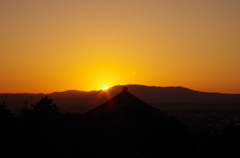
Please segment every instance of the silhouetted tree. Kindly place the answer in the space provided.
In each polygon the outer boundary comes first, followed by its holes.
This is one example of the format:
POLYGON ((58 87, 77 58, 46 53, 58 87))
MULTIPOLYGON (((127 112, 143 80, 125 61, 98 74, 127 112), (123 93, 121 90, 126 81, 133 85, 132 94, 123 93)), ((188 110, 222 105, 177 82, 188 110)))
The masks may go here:
POLYGON ((21 117, 24 125, 27 126, 32 125, 30 126, 40 128, 47 126, 45 125, 51 124, 51 122, 52 120, 60 115, 59 108, 56 106, 57 105, 52 103, 52 99, 50 99, 46 96, 39 101, 39 102, 34 104, 31 109, 27 106, 28 102, 26 100, 24 103, 25 106, 23 108, 21 113, 21 117))
POLYGON ((1 149, 1 153, 2 155, 2 151, 6 151, 7 147, 9 143, 10 134, 9 133, 10 129, 9 125, 10 123, 10 119, 11 115, 9 110, 7 110, 7 105, 6 107, 5 102, 1 103, 3 104, 0 103, 0 130, 1 128, 0 133, 1 149))
POLYGON ((5 102, 1 103, 3 104, 0 103, 0 116, 5 118, 10 116, 10 112, 11 111, 7 110, 7 105, 6 107, 5 102))
POLYGON ((3 128, 7 128, 7 126, 10 116, 11 116, 10 111, 11 110, 7 110, 7 105, 6 107, 5 102, 1 103, 3 104, 0 103, 0 124, 1 124, 3 128))
POLYGON ((39 102, 34 105, 32 105, 33 109, 33 113, 35 116, 40 117, 40 118, 46 120, 44 119, 48 119, 56 117, 60 114, 59 110, 60 109, 56 106, 57 105, 52 103, 52 99, 50 99, 46 96, 39 101, 39 102))
POLYGON ((20 115, 21 121, 21 136, 22 142, 26 144, 24 145, 26 146, 23 150, 24 154, 30 151, 24 149, 27 147, 30 148, 31 153, 38 153, 42 156, 46 155, 49 151, 48 147, 46 147, 46 144, 49 144, 50 139, 52 139, 56 140, 58 136, 56 134, 58 130, 57 126, 56 126, 58 119, 60 115, 59 108, 55 105, 57 104, 53 104, 53 100, 48 98, 46 95, 45 97, 41 99, 41 100, 30 107, 27 106, 28 102, 26 100, 24 103, 25 106, 22 108, 21 117, 20 115))
POLYGON ((28 106, 27 103, 28 105, 28 101, 24 101, 23 103, 24 105, 21 112, 21 115, 19 115, 24 119, 28 116, 29 116, 31 111, 28 106), (23 117, 24 117, 25 118, 23 118, 23 117))

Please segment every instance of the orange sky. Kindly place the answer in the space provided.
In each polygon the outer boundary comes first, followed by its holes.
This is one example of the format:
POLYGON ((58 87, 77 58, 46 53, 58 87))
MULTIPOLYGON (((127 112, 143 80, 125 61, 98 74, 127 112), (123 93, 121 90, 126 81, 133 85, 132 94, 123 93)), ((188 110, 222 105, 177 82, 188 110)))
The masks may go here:
POLYGON ((109 87, 120 84, 140 84, 152 86, 181 86, 196 90, 208 92, 235 93, 240 93, 240 16, 240 0, 113 0, 0 0, 0 89, 0 93, 11 93, 28 92, 37 93, 41 92, 46 93, 71 89, 90 91, 91 90, 98 90, 105 86, 109 87))

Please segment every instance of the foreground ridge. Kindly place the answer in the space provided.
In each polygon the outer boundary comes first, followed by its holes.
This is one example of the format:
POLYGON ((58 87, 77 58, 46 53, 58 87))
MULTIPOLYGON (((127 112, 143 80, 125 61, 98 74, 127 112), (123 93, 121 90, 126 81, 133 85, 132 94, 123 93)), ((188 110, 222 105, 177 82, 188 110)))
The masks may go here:
POLYGON ((124 86, 123 87, 123 91, 118 94, 111 99, 102 104, 95 108, 91 110, 89 110, 89 114, 90 113, 97 116, 101 114, 102 113, 110 112, 114 112, 121 109, 141 110, 147 111, 153 113, 157 113, 162 115, 166 115, 166 113, 161 111, 158 109, 151 106, 138 98, 132 94, 128 91, 128 87, 124 86))

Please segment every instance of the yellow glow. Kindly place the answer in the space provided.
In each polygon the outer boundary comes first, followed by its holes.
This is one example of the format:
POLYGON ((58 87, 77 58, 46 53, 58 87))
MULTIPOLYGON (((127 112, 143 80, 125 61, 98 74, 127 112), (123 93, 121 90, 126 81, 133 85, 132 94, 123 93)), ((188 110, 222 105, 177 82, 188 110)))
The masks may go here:
POLYGON ((106 86, 105 86, 101 89, 106 90, 109 88, 106 86))
MULTIPOLYGON (((176 0, 168 1, 159 1, 119 0, 102 2, 97 0, 89 1, 61 1, 57 0, 45 1, 37 1, 25 0, 24 6, 20 0, 2 1, 0 8, 1 12, 0 41, 0 55, 1 59, 0 66, 0 93, 48 93, 73 89, 87 91, 98 90, 105 86, 111 87, 115 85, 138 84, 153 86, 181 86, 196 90, 211 92, 240 93, 240 74, 238 70, 240 66, 240 42, 239 1, 224 1, 214 0, 210 1, 204 0, 200 1, 194 0, 188 2, 176 0)), ((105 90, 103 94, 109 91, 105 90)))

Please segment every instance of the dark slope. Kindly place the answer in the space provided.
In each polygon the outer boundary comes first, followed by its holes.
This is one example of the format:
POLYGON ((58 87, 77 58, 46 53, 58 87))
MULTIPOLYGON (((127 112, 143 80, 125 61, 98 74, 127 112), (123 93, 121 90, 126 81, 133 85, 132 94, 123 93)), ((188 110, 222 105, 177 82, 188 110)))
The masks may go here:
MULTIPOLYGON (((0 102, 5 101, 11 111, 15 114, 19 113, 22 107, 24 101, 28 101, 28 105, 34 104, 40 100, 45 95, 53 99, 53 102, 57 104, 61 111, 71 111, 83 113, 105 102, 122 91, 122 85, 112 87, 105 91, 104 90, 96 91, 85 92, 83 91, 71 90, 63 92, 56 92, 48 94, 31 94, 27 93, 19 94, 0 94, 0 102)), ((133 95, 141 99, 145 102, 152 105, 156 103, 208 103, 215 102, 213 103, 232 102, 240 103, 240 94, 231 94, 209 93, 201 92, 181 87, 160 87, 137 85, 127 85, 127 86, 133 95)))
POLYGON ((111 113, 111 115, 118 115, 115 113, 119 113, 120 111, 129 110, 133 110, 137 111, 144 110, 145 112, 149 112, 149 114, 153 114, 158 113, 163 115, 167 115, 166 114, 151 106, 139 99, 127 91, 125 90, 115 96, 111 99, 104 103, 89 111, 89 113, 95 116, 98 116, 105 113, 111 113))
POLYGON ((101 152, 105 152, 109 154, 109 156, 119 157, 130 156, 129 153, 134 155, 134 157, 149 155, 151 158, 153 155, 173 157, 172 156, 188 155, 186 148, 191 149, 190 143, 191 144, 189 132, 187 125, 184 124, 153 107, 142 101, 127 91, 124 90, 111 99, 95 108, 89 111, 86 115, 90 119, 92 131, 92 143, 96 145, 94 149, 96 154, 100 154, 101 152), (170 152, 173 148, 176 152, 170 152), (111 148, 111 152, 107 151, 111 148))

